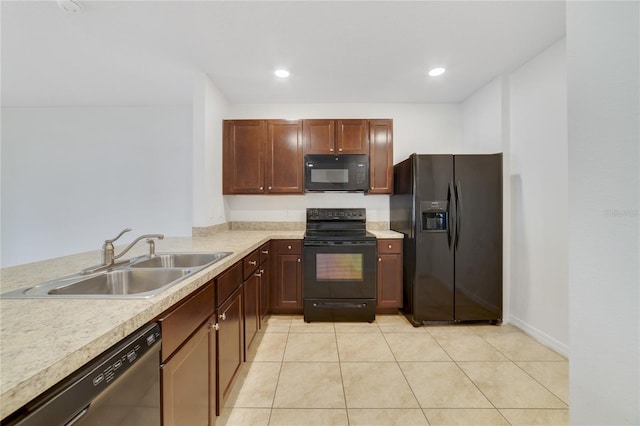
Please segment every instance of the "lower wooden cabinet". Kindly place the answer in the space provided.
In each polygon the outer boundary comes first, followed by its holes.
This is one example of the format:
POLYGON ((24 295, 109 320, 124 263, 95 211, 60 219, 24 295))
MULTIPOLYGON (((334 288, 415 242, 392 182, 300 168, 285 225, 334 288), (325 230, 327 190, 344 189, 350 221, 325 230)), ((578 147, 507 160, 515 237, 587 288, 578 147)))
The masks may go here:
POLYGON ((377 288, 377 312, 382 313, 394 312, 403 306, 403 281, 402 270, 403 266, 402 253, 402 246, 403 240, 399 239, 380 239, 378 243, 377 288))
POLYGON ((158 320, 163 334, 160 371, 161 382, 162 422, 163 426, 200 425, 211 425, 215 424, 216 376, 216 367, 215 362, 217 353, 215 340, 214 289, 214 283, 210 283, 187 298, 184 302, 164 313, 158 320))
POLYGON ((273 279, 271 312, 276 313, 298 314, 303 312, 303 289, 302 282, 303 278, 302 249, 302 240, 276 240, 275 245, 275 270, 272 274, 273 279))
POLYGON ((259 272, 255 272, 243 283, 244 311, 244 346, 245 362, 246 360, 247 354, 255 338, 259 328, 260 314, 259 315, 260 292, 260 281, 259 272))
POLYGON ((270 268, 272 240, 261 246, 259 250, 260 252, 260 266, 258 272, 260 280, 260 298, 259 309, 260 323, 259 321, 260 328, 262 328, 266 315, 270 313, 271 278, 271 266, 270 268))
POLYGON ((242 285, 218 308, 217 315, 218 324, 217 337, 217 363, 218 379, 216 413, 219 415, 230 392, 233 380, 244 359, 243 349, 244 343, 242 289, 242 285))

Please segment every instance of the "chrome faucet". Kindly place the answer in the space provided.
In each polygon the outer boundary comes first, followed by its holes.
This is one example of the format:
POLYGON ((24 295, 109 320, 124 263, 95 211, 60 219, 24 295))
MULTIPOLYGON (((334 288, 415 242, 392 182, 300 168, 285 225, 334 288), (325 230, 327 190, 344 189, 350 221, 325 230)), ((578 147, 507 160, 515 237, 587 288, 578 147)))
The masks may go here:
POLYGON ((116 255, 113 243, 121 237, 125 233, 132 230, 129 228, 125 228, 119 235, 114 238, 109 240, 105 240, 102 250, 102 266, 110 266, 114 264, 116 260, 123 256, 127 252, 139 241, 146 238, 150 246, 150 257, 155 256, 155 245, 152 238, 161 239, 165 238, 163 234, 146 234, 137 238, 126 247, 120 254, 116 255))

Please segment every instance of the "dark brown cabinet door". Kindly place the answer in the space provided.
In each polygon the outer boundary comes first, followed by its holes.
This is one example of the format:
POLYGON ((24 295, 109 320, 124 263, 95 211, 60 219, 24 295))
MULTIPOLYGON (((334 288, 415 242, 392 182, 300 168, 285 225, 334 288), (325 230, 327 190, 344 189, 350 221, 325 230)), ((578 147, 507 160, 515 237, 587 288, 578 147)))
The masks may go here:
POLYGON ((263 326, 263 322, 270 309, 271 268, 270 269, 271 259, 271 241, 262 245, 259 250, 260 252, 260 265, 259 269, 260 281, 260 302, 259 306, 260 324, 261 329, 263 326))
POLYGON ((214 313, 210 318, 207 324, 208 332, 209 356, 208 360, 209 364, 209 426, 215 425, 216 415, 217 393, 217 377, 216 373, 217 353, 217 332, 216 330, 217 318, 214 313))
POLYGON ((277 313, 302 313, 303 306, 302 283, 302 240, 277 240, 275 244, 275 270, 272 297, 273 297, 272 312, 277 313))
POLYGON ((256 335, 259 328, 259 318, 260 282, 259 272, 255 271, 243 284, 244 294, 244 348, 245 357, 256 335))
POLYGON ((368 154, 369 136, 367 131, 368 123, 366 119, 347 119, 343 120, 317 119, 303 120, 303 128, 304 154, 333 154, 337 155, 344 154, 368 154))
POLYGON ((311 119, 307 120, 303 120, 303 129, 304 151, 305 154, 335 154, 335 120, 319 119, 311 119))
POLYGON ((265 193, 283 193, 292 194, 304 192, 303 183, 303 156, 302 133, 302 121, 267 120, 266 159, 265 193))
POLYGON ((181 349, 174 353, 172 357, 161 366, 162 406, 162 422, 164 426, 195 425, 207 425, 210 421, 209 373, 206 369, 209 365, 209 323, 204 323, 184 345, 181 349))
POLYGON ((368 125, 367 120, 361 119, 351 119, 347 120, 337 120, 336 131, 336 150, 337 154, 369 154, 369 136, 367 131, 368 125))
POLYGON ((218 382, 216 412, 219 415, 226 399, 229 395, 231 388, 232 381, 241 365, 243 360, 243 338, 244 334, 243 327, 242 294, 242 287, 234 292, 224 304, 219 308, 218 313, 217 349, 218 351, 217 362, 218 382))
POLYGON ((391 194, 393 189, 393 124, 392 120, 369 120, 369 142, 370 164, 370 188, 368 193, 373 194, 391 194))
POLYGON ((266 137, 266 120, 230 120, 224 121, 223 132, 223 194, 251 194, 264 192, 264 149, 266 137))
POLYGON ((380 311, 397 309, 402 307, 403 303, 402 256, 402 246, 403 240, 399 239, 384 239, 378 241, 378 257, 377 280, 377 309, 380 311))

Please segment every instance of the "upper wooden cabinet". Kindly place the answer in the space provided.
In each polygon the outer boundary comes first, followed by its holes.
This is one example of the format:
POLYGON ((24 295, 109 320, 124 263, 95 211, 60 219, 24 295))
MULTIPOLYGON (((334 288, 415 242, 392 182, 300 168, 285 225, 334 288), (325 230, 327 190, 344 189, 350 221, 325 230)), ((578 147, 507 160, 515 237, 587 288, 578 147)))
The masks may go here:
POLYGON ((319 119, 310 119, 308 120, 303 120, 303 130, 304 150, 305 154, 333 154, 337 155, 344 154, 369 154, 369 146, 368 123, 366 119, 351 119, 341 120, 319 119))
POLYGON ((285 120, 267 120, 267 127, 265 184, 267 193, 277 193, 288 194, 303 193, 303 156, 302 133, 302 122, 298 120, 291 121, 285 120))
POLYGON ((370 183, 369 194, 391 194, 393 189, 393 121, 389 119, 369 120, 369 143, 370 165, 370 183))
POLYGON ((225 120, 223 128, 223 194, 257 194, 266 193, 299 194, 303 193, 303 174, 302 125, 301 121, 277 120, 225 120))

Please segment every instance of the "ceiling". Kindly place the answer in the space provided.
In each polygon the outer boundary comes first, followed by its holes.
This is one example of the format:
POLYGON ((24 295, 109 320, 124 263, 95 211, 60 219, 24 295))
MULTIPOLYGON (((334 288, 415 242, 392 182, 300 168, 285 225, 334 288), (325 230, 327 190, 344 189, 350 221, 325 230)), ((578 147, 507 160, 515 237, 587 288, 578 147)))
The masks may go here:
POLYGON ((191 104, 195 74, 205 72, 231 103, 445 103, 461 101, 494 78, 514 69, 565 35, 565 3, 561 1, 283 1, 159 1, 76 1, 83 7, 79 13, 64 12, 55 1, 1 1, 1 100, 3 106, 148 105, 191 104), (445 66, 448 72, 437 78, 429 78, 426 71, 435 66, 445 66), (272 75, 276 67, 287 67, 292 74, 286 81, 272 75))

